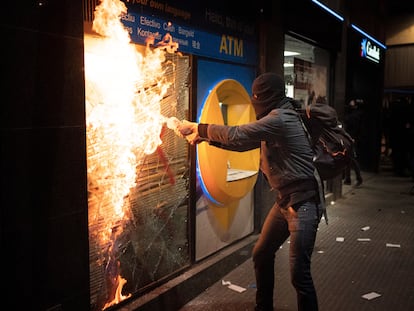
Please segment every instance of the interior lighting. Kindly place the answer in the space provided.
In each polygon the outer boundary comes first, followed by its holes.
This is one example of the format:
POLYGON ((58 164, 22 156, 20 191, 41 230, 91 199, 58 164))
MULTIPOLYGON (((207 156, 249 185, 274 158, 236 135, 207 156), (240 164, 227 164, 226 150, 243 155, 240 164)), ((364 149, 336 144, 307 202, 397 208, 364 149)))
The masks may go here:
POLYGON ((351 24, 351 27, 365 36, 376 43, 384 49, 386 49, 386 45, 385 45, 374 38, 365 32, 355 25, 353 24, 351 24))
POLYGON ((302 53, 290 51, 284 51, 284 56, 296 56, 301 54, 302 53))
POLYGON ((312 0, 312 2, 313 2, 319 6, 324 9, 331 14, 337 18, 342 21, 344 21, 344 18, 337 13, 332 10, 322 3, 316 0, 312 0))

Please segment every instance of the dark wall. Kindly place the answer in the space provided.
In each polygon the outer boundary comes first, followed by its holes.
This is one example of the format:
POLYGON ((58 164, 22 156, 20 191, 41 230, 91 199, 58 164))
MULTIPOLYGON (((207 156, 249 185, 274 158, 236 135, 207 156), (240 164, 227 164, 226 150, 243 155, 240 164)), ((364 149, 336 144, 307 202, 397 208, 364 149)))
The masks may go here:
POLYGON ((89 310, 89 269, 85 133, 83 55, 83 29, 82 0, 71 1, 11 1, 4 4, 1 24, 3 44, 2 68, 1 155, 1 246, 5 287, 3 304, 19 310, 45 310, 51 308, 70 310, 89 310))
POLYGON ((341 49, 342 22, 334 16, 312 2, 307 0, 290 0, 288 1, 282 1, 282 6, 281 6, 284 18, 284 23, 285 31, 300 35, 305 40, 310 39, 309 43, 318 45, 319 47, 337 52, 341 49))
POLYGON ((359 139, 357 137, 359 149, 359 161, 362 169, 368 171, 377 172, 379 167, 380 150, 381 140, 381 115, 384 67, 383 62, 384 55, 382 49, 380 62, 376 63, 360 56, 360 51, 361 41, 363 37, 358 33, 352 30, 348 30, 347 60, 346 98, 346 104, 353 98, 362 99, 363 103, 358 106, 362 111, 361 133, 359 139))
POLYGON ((374 37, 381 42, 385 42, 385 23, 387 16, 389 8, 387 6, 387 2, 393 2, 397 3, 399 0, 366 0, 362 1, 358 0, 345 0, 344 4, 349 12, 349 22, 356 25, 361 28, 367 33, 374 37))

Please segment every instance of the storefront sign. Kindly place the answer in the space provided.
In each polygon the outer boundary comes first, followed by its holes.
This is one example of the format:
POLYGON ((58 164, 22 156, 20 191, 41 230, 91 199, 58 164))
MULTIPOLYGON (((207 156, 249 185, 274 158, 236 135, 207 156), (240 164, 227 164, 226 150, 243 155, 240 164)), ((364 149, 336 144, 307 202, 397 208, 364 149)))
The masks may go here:
POLYGON ((178 51, 186 53, 239 63, 255 65, 257 63, 256 48, 253 41, 223 33, 221 34, 210 33, 164 20, 151 16, 135 13, 128 13, 122 17, 122 22, 128 30, 132 41, 139 44, 146 44, 147 40, 153 38, 155 43, 159 42, 168 34, 172 36, 172 41, 178 43, 178 51))
POLYGON ((380 48, 371 41, 366 38, 363 38, 361 42, 361 57, 363 57, 371 60, 377 63, 379 63, 380 59, 380 48))

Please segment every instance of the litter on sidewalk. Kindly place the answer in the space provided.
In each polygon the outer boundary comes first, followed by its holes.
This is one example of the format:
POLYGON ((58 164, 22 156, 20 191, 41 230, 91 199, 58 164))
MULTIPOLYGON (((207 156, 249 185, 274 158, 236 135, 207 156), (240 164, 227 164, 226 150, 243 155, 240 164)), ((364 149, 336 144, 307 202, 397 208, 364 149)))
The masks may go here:
POLYGON ((402 246, 399 244, 386 243, 386 247, 399 248, 402 246))
POLYGON ((222 280, 222 285, 227 286, 228 288, 240 293, 244 292, 245 290, 246 292, 246 288, 244 288, 240 286, 232 284, 230 281, 226 281, 222 280))
POLYGON ((371 300, 381 296, 379 293, 373 292, 372 292, 362 295, 362 298, 369 300, 371 300))

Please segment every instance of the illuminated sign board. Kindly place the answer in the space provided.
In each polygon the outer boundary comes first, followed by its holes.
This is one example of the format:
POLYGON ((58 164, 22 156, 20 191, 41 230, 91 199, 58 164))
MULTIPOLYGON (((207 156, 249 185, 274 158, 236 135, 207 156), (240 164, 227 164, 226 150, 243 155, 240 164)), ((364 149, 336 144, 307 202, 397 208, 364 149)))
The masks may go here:
POLYGON ((377 63, 379 63, 380 59, 380 48, 379 46, 374 44, 373 42, 366 38, 363 38, 361 42, 361 52, 360 50, 361 57, 366 58, 377 63))
POLYGON ((145 44, 149 38, 153 38, 157 42, 161 40, 167 33, 171 35, 174 42, 179 44, 178 51, 184 52, 196 55, 209 57, 238 63, 249 64, 257 64, 257 58, 256 47, 254 42, 245 38, 240 38, 224 33, 217 34, 174 23, 159 18, 138 13, 133 12, 125 14, 122 18, 122 22, 128 30, 132 41, 139 44, 145 44))

